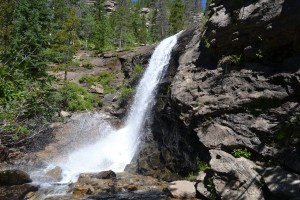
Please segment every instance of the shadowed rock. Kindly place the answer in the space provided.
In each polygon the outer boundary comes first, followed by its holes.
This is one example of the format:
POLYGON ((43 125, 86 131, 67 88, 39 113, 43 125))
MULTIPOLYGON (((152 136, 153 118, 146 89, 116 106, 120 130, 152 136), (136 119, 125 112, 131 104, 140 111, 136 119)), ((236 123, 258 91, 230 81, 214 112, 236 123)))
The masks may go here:
POLYGON ((11 186, 12 185, 21 185, 25 183, 29 183, 32 182, 29 175, 27 173, 20 170, 6 170, 4 171, 0 171, 0 186, 3 185, 11 186))

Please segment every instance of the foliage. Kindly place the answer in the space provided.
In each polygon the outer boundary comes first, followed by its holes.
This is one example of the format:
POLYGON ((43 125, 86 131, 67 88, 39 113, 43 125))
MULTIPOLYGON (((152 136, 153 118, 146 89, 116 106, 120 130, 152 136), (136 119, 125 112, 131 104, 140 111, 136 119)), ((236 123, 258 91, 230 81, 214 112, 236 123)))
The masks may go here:
POLYGON ((183 29, 184 21, 184 12, 185 6, 183 1, 181 0, 175 0, 171 8, 170 21, 171 29, 171 33, 175 34, 176 33, 183 29))
POLYGON ((94 106, 95 100, 93 95, 88 93, 84 88, 74 83, 70 82, 65 82, 64 85, 55 92, 52 94, 51 99, 56 103, 58 107, 60 107, 69 111, 77 111, 92 110, 94 106))
POLYGON ((234 149, 232 152, 233 156, 239 158, 239 157, 243 157, 249 159, 250 159, 251 155, 251 154, 245 147, 244 149, 238 148, 239 149, 234 149))
POLYGON ((240 65, 242 62, 242 55, 240 54, 236 54, 232 55, 232 62, 237 65, 240 65))
POLYGON ((48 48, 50 39, 50 28, 49 24, 51 20, 51 12, 48 6, 48 0, 25 0, 21 1, 5 1, 1 2, 1 9, 5 8, 6 10, 1 10, 0 18, 6 20, 0 23, 1 27, 0 74, 0 123, 2 124, 0 132, 5 134, 6 141, 1 141, 11 145, 16 144, 16 140, 20 140, 27 137, 29 133, 33 134, 39 133, 39 128, 52 120, 53 113, 57 111, 49 99, 50 93, 54 90, 51 86, 51 78, 46 73, 47 64, 43 52, 48 48))
POLYGON ((132 83, 133 85, 137 83, 141 77, 144 71, 144 70, 143 66, 139 65, 135 65, 133 69, 132 77, 131 81, 131 85, 132 83))
POLYGON ((135 91, 133 88, 130 88, 124 87, 120 89, 120 100, 121 104, 124 104, 128 102, 133 95, 135 91))
POLYGON ((111 80, 112 80, 115 78, 115 74, 114 74, 111 72, 109 72, 105 71, 100 73, 96 76, 82 76, 79 81, 81 82, 79 83, 86 83, 89 87, 97 83, 100 83, 102 86, 104 90, 104 94, 114 93, 116 92, 116 88, 115 88, 109 84, 111 80))
POLYGON ((197 164, 199 171, 204 171, 208 169, 210 169, 210 167, 209 163, 198 160, 197 163, 197 164))
POLYGON ((204 38, 204 44, 207 49, 209 49, 211 45, 208 39, 206 38, 204 38))
POLYGON ((207 186, 209 193, 210 191, 210 197, 208 197, 212 200, 214 200, 218 199, 218 197, 215 187, 215 186, 211 177, 210 179, 209 177, 207 186))
MULTIPOLYGON (((13 81, 6 81, 5 84, 1 81, 5 80, 1 76, 0 83, 0 122, 2 125, 0 129, 0 133, 3 133, 9 136, 12 139, 8 139, 10 143, 14 143, 15 141, 23 138, 33 131, 37 130, 39 126, 45 125, 49 122, 53 120, 54 113, 58 111, 58 108, 53 105, 51 100, 50 95, 53 92, 54 88, 42 81, 30 81, 23 78, 19 76, 20 79, 13 81)), ((17 75, 11 74, 15 77, 17 75)))
POLYGON ((256 54, 256 56, 258 59, 262 59, 263 57, 262 50, 261 52, 260 48, 256 54))

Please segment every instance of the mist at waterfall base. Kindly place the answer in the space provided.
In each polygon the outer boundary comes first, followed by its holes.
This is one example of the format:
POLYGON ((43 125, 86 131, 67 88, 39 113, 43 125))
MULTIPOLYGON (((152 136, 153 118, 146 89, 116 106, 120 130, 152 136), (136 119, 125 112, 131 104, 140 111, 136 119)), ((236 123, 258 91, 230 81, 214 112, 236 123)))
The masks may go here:
POLYGON ((172 49, 177 43, 177 34, 162 41, 156 48, 152 55, 144 74, 137 87, 133 103, 125 121, 123 128, 116 130, 106 123, 104 127, 99 127, 99 139, 95 143, 90 144, 67 155, 62 160, 50 163, 48 168, 58 166, 62 169, 63 177, 62 183, 74 182, 80 173, 97 172, 105 170, 112 170, 116 172, 122 172, 127 164, 129 164, 134 155, 139 143, 139 136, 148 112, 154 103, 155 95, 155 90, 157 85, 163 76, 169 63, 172 49))

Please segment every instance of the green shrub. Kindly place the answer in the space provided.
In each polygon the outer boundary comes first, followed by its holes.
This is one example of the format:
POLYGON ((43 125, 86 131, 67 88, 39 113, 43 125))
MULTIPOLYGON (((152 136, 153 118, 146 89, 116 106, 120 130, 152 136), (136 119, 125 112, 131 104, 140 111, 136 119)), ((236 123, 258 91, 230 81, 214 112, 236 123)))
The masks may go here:
POLYGON ((95 76, 88 76, 86 75, 81 77, 79 81, 81 83, 86 83, 89 87, 97 83, 100 83, 102 86, 104 90, 104 94, 114 93, 116 92, 116 88, 115 87, 110 85, 109 83, 115 78, 115 74, 114 74, 111 72, 102 72, 95 76))
POLYGON ((198 169, 201 171, 205 171, 205 170, 210 168, 210 167, 209 163, 198 160, 197 163, 198 169))
POLYGON ((237 65, 238 65, 242 64, 242 55, 241 54, 237 55, 239 54, 236 54, 232 55, 232 62, 237 65))
POLYGON ((91 69, 95 67, 96 66, 92 63, 90 62, 86 62, 82 64, 82 67, 89 69, 91 69))
POLYGON ((132 77, 131 80, 131 84, 133 84, 133 85, 137 83, 143 74, 144 70, 143 66, 139 65, 135 65, 133 69, 132 77))
POLYGON ((121 104, 123 104, 127 102, 133 95, 135 90, 132 88, 127 88, 123 87, 125 88, 121 88, 120 93, 120 100, 121 104))
POLYGON ((88 93, 85 89, 78 85, 74 83, 70 82, 65 82, 63 86, 62 87, 58 89, 58 91, 54 93, 52 97, 53 101, 57 103, 58 106, 69 111, 75 111, 92 110, 94 107, 95 99, 93 95, 88 93))
POLYGON ((215 186, 211 177, 210 179, 209 177, 208 181, 207 188, 210 193, 210 197, 208 197, 212 200, 218 199, 218 196, 216 191, 215 186))
POLYGON ((234 149, 232 152, 233 156, 237 158, 242 157, 249 159, 250 159, 251 155, 251 153, 245 148, 243 149, 234 149))

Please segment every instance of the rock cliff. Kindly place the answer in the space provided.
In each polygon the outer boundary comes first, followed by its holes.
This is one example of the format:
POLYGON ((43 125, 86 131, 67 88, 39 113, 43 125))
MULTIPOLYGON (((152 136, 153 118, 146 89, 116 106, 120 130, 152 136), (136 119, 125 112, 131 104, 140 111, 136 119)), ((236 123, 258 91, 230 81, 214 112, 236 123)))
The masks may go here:
MULTIPOLYGON (((200 184, 209 192, 208 198, 235 199, 280 199, 284 198, 293 199, 299 196, 300 148, 300 15, 298 11, 300 7, 300 2, 296 0, 258 0, 236 1, 215 0, 211 6, 207 24, 202 31, 200 27, 184 31, 180 36, 178 44, 173 53, 173 58, 167 74, 159 88, 156 106, 146 134, 134 162, 129 166, 127 170, 170 180, 185 177, 191 174, 205 169, 206 175, 200 184), (291 177, 289 180, 277 181, 286 176, 291 177)), ((198 190, 197 196, 201 197, 206 196, 198 190)))

